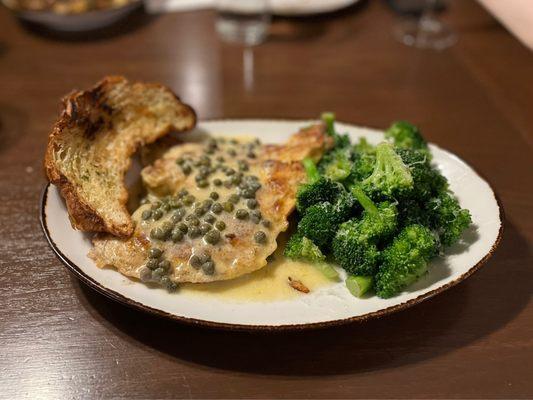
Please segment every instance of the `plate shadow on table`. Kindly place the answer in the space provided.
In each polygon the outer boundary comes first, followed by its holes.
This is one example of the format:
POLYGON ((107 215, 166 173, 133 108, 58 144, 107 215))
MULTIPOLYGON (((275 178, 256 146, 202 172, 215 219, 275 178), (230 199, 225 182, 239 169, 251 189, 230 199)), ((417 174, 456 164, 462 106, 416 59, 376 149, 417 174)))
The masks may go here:
POLYGON ((353 323, 343 326, 317 330, 294 332, 231 332, 191 327, 134 310, 108 299, 82 284, 76 283, 79 299, 88 312, 112 332, 133 346, 146 346, 156 350, 179 363, 187 362, 198 368, 214 368, 254 374, 266 374, 292 376, 314 376, 361 372, 398 367, 434 358, 474 342, 504 327, 529 303, 531 292, 530 283, 533 279, 533 270, 526 264, 531 257, 528 241, 509 223, 500 247, 490 261, 477 273, 463 283, 436 297, 404 311, 364 323, 353 323))
POLYGON ((94 42, 107 40, 116 37, 123 36, 140 29, 152 22, 158 16, 146 13, 142 8, 133 12, 123 19, 118 21, 110 26, 89 31, 81 32, 66 32, 50 29, 39 24, 20 20, 20 23, 28 32, 45 39, 53 41, 70 42, 75 44, 82 42, 94 42))

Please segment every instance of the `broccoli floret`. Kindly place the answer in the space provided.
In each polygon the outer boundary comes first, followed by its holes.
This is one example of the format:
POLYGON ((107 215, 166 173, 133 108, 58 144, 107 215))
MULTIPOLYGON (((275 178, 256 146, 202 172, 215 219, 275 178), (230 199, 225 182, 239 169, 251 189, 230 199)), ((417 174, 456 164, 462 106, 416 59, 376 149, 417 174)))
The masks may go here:
POLYGON ((350 187, 359 182, 369 177, 372 173, 374 169, 376 160, 376 155, 375 146, 370 145, 363 137, 352 149, 352 163, 350 171, 350 174, 344 182, 346 186, 350 187))
POLYGON ((331 136, 335 136, 336 135, 335 126, 334 128, 335 119, 336 117, 334 113, 330 112, 326 112, 322 113, 321 118, 324 123, 326 127, 326 133, 331 136))
POLYGON ((312 205, 306 209, 305 213, 298 224, 297 233, 302 235, 310 239, 314 243, 323 251, 327 251, 336 232, 339 225, 342 221, 339 214, 339 210, 332 204, 328 202, 323 202, 312 205))
POLYGON ((341 147, 336 147, 324 155, 318 166, 320 173, 326 177, 335 181, 341 181, 347 178, 350 174, 352 166, 352 151, 350 146, 343 146, 341 147))
POLYGON ((311 159, 304 159, 303 164, 308 176, 308 183, 302 185, 298 188, 296 205, 297 209, 300 213, 304 213, 312 205, 322 202, 329 202, 333 204, 336 202, 340 194, 344 189, 342 185, 327 178, 321 177, 315 164, 311 159))
POLYGON ((438 233, 441 243, 447 247, 457 242, 464 230, 468 228, 472 222, 470 212, 466 209, 461 208, 457 199, 450 192, 443 191, 436 197, 431 199, 426 206, 430 216, 431 227, 438 233))
POLYGON ((429 152, 427 143, 416 126, 404 121, 399 121, 393 123, 385 133, 385 137, 391 141, 398 148, 421 150, 429 152))
POLYGON ((404 228, 388 247, 382 251, 382 264, 376 276, 375 288, 379 297, 386 298, 394 296, 406 287, 414 282, 427 271, 429 260, 436 255, 438 248, 437 241, 430 229, 421 225, 411 225, 404 228))
POLYGON ((396 206, 386 202, 381 203, 376 206, 373 202, 357 185, 353 190, 354 195, 364 209, 361 219, 354 219, 342 224, 336 233, 332 248, 335 260, 346 270, 351 274, 369 276, 375 274, 379 260, 379 251, 377 245, 382 241, 389 237, 396 229, 397 223, 397 213, 396 206))
POLYGON ((286 245, 284 253, 286 257, 307 262, 311 264, 325 276, 330 279, 336 279, 340 276, 333 266, 327 263, 326 262, 326 258, 317 246, 310 240, 304 236, 296 233, 289 240, 286 245))
POLYGON ((286 245, 284 253, 286 257, 293 259, 298 259, 307 261, 313 263, 324 262, 326 258, 317 246, 310 240, 304 236, 297 233, 292 235, 286 245))
POLYGON ((437 193, 447 189, 448 185, 447 179, 430 163, 429 153, 423 151, 406 149, 398 149, 398 153, 405 165, 407 165, 413 178, 414 186, 413 191, 409 194, 420 201, 425 202, 437 193))
POLYGON ((382 142, 376 146, 376 161, 372 174, 361 182, 361 188, 373 198, 394 198, 402 196, 412 191, 414 185, 413 178, 409 169, 402 160, 402 158, 395 152, 394 148, 390 143, 382 142))
POLYGON ((398 210, 399 216, 398 218, 400 227, 403 227, 414 224, 418 224, 430 227, 430 216, 428 212, 425 208, 425 204, 421 203, 414 199, 410 198, 406 198, 399 202, 398 206, 398 210))

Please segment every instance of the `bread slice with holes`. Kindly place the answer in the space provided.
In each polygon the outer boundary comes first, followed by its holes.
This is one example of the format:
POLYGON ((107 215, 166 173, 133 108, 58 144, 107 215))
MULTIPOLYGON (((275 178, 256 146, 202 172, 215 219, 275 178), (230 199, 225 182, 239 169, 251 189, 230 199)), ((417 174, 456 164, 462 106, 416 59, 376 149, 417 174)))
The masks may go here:
POLYGON ((63 109, 49 136, 44 163, 46 173, 50 182, 58 187, 65 201, 73 227, 82 231, 107 232, 120 237, 127 237, 132 234, 134 226, 126 207, 128 195, 124 182, 124 176, 130 165, 132 156, 140 146, 154 142, 171 131, 184 131, 192 129, 196 123, 195 111, 183 102, 170 90, 162 85, 129 81, 122 77, 105 78, 90 90, 74 92, 63 99, 63 109))

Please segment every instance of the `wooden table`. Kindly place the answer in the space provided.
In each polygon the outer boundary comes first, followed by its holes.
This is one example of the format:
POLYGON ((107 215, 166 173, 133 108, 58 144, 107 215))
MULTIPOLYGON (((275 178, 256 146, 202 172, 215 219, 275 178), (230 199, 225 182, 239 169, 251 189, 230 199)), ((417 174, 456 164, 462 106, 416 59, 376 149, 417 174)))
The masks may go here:
POLYGON ((26 31, 4 9, 0 10, 0 220, 2 235, 0 269, 0 397, 8 399, 148 398, 267 397, 510 398, 533 397, 533 346, 532 261, 533 215, 532 174, 533 108, 533 55, 473 1, 456 1, 447 17, 461 36, 458 45, 444 52, 420 51, 397 44, 389 33, 396 20, 381 1, 372 1, 329 18, 276 21, 270 41, 244 53, 242 48, 221 43, 214 31, 214 15, 208 11, 166 15, 155 18, 136 16, 129 24, 92 40, 64 41, 26 31), (129 78, 165 82, 195 107, 201 118, 230 117, 315 117, 323 110, 335 110, 340 120, 384 129, 394 119, 403 118, 419 124, 429 139, 465 158, 491 180, 505 207, 507 221, 503 242, 491 261, 479 272, 456 288, 405 312, 363 324, 309 332, 274 334, 231 333, 193 328, 146 315, 118 304, 86 288, 68 273, 48 247, 38 222, 39 198, 44 181, 41 164, 48 131, 57 114, 59 97, 75 87, 85 88, 107 74, 124 74, 129 78))

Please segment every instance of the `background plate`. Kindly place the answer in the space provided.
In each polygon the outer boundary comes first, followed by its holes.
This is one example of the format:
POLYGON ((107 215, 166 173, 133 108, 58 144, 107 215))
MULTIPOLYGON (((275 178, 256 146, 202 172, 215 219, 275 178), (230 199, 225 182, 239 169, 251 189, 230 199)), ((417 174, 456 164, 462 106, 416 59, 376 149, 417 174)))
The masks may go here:
MULTIPOLYGON (((235 329, 290 329, 332 325, 383 315, 408 307, 441 292, 466 278, 478 269, 492 254, 500 240, 503 227, 502 210, 490 185, 469 166, 454 155, 431 144, 434 161, 448 179, 462 206, 471 210, 474 226, 464 234, 465 244, 458 244, 449 248, 445 255, 434 260, 431 264, 429 273, 405 292, 391 299, 381 299, 375 296, 359 299, 350 295, 343 282, 319 289, 307 295, 290 300, 271 302, 236 302, 209 297, 170 293, 163 289, 151 288, 126 278, 114 270, 97 268, 87 255, 91 245, 89 235, 73 230, 70 224, 65 206, 55 186, 48 186, 43 193, 41 215, 44 232, 53 249, 66 266, 90 286, 112 298, 140 309, 182 321, 203 325, 235 329)), ((256 135, 265 143, 283 142, 301 127, 309 125, 312 121, 255 120, 223 120, 202 122, 196 129, 219 135, 256 135)), ((355 141, 364 136, 373 144, 383 139, 382 131, 337 123, 338 132, 347 132, 355 141)))

